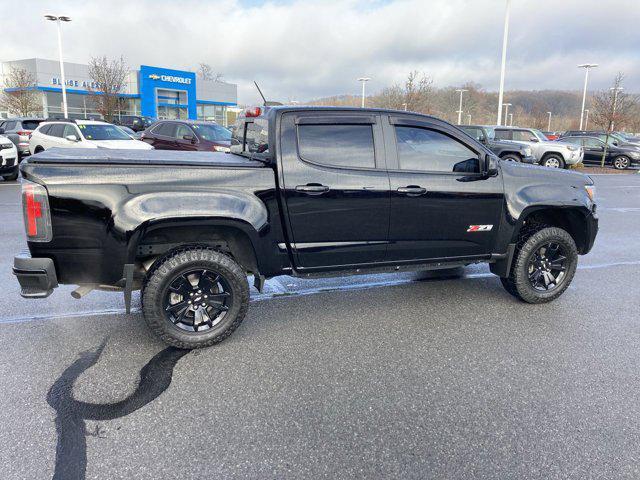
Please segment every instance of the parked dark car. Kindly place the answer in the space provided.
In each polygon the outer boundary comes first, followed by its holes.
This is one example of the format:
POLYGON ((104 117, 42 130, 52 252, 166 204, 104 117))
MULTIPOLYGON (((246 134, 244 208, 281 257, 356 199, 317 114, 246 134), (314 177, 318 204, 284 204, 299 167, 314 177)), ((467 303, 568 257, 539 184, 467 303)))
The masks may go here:
MULTIPOLYGON (((572 136, 570 137, 563 137, 562 141, 583 147, 584 151, 583 163, 594 165, 601 165, 602 157, 605 150, 605 142, 598 137, 584 136, 572 136)), ((617 146, 609 144, 606 150, 605 165, 612 165, 615 169, 622 170, 629 168, 631 166, 638 166, 640 163, 640 151, 632 147, 617 146)))
POLYGON ((140 139, 152 145, 159 150, 176 150, 209 151, 228 152, 231 144, 231 131, 213 122, 184 120, 162 120, 155 123, 142 133, 140 139))
POLYGON ((542 303, 554 300, 568 288, 576 271, 579 256, 591 251, 598 228, 593 181, 584 174, 501 161, 490 150, 454 126, 431 116, 391 110, 284 106, 250 108, 233 129, 237 144, 231 147, 233 153, 54 149, 34 155, 21 165, 24 213, 29 253, 14 258, 14 270, 25 298, 46 298, 59 283, 81 285, 73 294, 78 298, 94 288, 122 289, 129 309, 132 290, 140 288, 144 317, 151 330, 166 342, 180 348, 205 347, 223 340, 239 326, 249 307, 248 272, 253 275, 255 288, 262 290, 266 278, 282 275, 306 276, 384 271, 425 270, 487 262, 510 294, 527 303, 542 303))
POLYGON ((595 137, 608 142, 609 145, 640 149, 640 143, 638 142, 628 140, 615 132, 610 132, 607 136, 607 133, 603 131, 567 131, 560 137, 559 141, 564 141, 564 137, 586 136, 595 137))
POLYGON ((499 157, 507 161, 514 161, 532 164, 537 163, 537 159, 532 154, 532 150, 530 147, 514 142, 506 140, 500 140, 494 139, 489 127, 477 125, 464 125, 458 127, 462 130, 476 140, 483 144, 499 157))
POLYGON ((17 148, 19 161, 24 157, 30 155, 29 146, 29 141, 30 135, 44 119, 35 117, 17 117, 4 120, 0 123, 0 133, 10 139, 17 148))
POLYGON ((123 115, 115 118, 113 123, 117 125, 125 126, 131 129, 136 132, 140 132, 143 131, 151 125, 154 121, 149 117, 143 116, 127 115, 123 115))

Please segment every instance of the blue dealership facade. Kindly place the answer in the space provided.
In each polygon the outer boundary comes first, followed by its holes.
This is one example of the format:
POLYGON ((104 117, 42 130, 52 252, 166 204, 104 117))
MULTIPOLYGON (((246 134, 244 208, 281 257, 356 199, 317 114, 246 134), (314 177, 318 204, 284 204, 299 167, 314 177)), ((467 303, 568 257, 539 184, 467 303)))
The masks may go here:
MULTIPOLYGON (((126 80, 126 84, 121 93, 122 105, 121 115, 140 115, 158 119, 172 118, 214 120, 224 125, 227 121, 227 108, 237 106, 237 85, 228 82, 204 80, 197 77, 193 71, 173 69, 146 65, 141 65, 139 69, 130 71, 126 80)), ((57 116, 62 112, 62 94, 59 63, 53 60, 35 58, 1 63, 1 73, 5 78, 13 68, 24 69, 31 73, 36 81, 35 89, 41 93, 42 111, 33 113, 46 117, 57 116)), ((73 118, 84 118, 97 116, 92 99, 95 84, 89 76, 88 65, 75 63, 65 62, 65 76, 69 116, 73 118)), ((10 112, 4 112, 0 104, 0 116, 6 117, 10 112)))

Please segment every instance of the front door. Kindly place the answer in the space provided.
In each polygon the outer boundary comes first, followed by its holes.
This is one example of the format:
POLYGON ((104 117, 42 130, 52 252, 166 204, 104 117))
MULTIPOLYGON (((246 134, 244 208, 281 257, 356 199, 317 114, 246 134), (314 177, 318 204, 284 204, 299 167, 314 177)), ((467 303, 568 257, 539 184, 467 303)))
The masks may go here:
POLYGON ((487 178, 480 173, 484 165, 486 151, 449 125, 404 117, 383 117, 390 180, 391 208, 389 243, 387 259, 394 262, 415 262, 423 260, 485 256, 491 254, 501 219, 504 201, 503 184, 500 174, 487 178))
POLYGON ((370 113, 335 111, 324 115, 320 112, 295 112, 284 114, 281 123, 280 179, 288 222, 288 230, 297 267, 301 269, 320 269, 324 267, 345 267, 383 261, 386 253, 389 224, 389 181, 385 167, 383 139, 378 116, 370 113))
POLYGON ((588 164, 600 164, 601 162, 605 144, 604 142, 596 138, 587 137, 583 139, 584 154, 583 163, 588 164))

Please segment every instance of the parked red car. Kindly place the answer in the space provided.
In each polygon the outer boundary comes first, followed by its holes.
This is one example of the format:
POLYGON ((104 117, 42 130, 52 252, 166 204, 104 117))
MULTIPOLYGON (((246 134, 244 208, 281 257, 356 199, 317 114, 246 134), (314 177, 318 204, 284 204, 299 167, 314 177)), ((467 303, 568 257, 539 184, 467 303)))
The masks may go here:
POLYGON ((551 141, 557 140, 560 138, 560 134, 556 132, 545 131, 541 132, 551 141))
POLYGON ((185 120, 161 120, 148 127, 141 135, 141 140, 152 145, 157 149, 162 150, 218 151, 227 153, 231 144, 231 132, 220 125, 212 122, 185 120))

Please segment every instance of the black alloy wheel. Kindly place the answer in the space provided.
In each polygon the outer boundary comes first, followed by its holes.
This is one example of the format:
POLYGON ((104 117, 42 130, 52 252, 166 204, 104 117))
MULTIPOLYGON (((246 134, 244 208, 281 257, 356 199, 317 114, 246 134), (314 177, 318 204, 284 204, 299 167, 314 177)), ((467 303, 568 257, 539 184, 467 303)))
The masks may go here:
POLYGON ((615 169, 619 170, 623 170, 627 169, 630 165, 630 160, 628 157, 624 156, 617 156, 613 161, 613 165, 615 169))
POLYGON ((164 309, 167 319, 177 327, 190 332, 204 332, 218 325, 233 305, 233 294, 228 281, 219 273, 205 269, 197 269, 185 272, 176 277, 167 287, 164 294, 164 309))
POLYGON ((538 291, 549 292, 561 285, 566 274, 567 266, 567 256, 561 244, 556 242, 549 242, 540 246, 531 255, 529 259, 528 270, 528 277, 532 287, 538 291))

